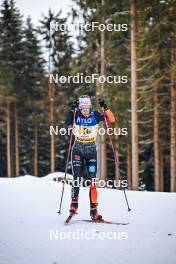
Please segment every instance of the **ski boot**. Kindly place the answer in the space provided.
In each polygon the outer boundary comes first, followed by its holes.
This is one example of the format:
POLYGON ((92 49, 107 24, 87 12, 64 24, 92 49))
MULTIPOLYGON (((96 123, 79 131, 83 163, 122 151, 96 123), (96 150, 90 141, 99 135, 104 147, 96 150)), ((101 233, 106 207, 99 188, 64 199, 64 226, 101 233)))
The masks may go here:
POLYGON ((78 197, 73 197, 71 203, 69 212, 71 213, 69 214, 74 214, 72 215, 76 214, 78 207, 78 197))
POLYGON ((103 220, 102 216, 99 214, 98 215, 97 208, 98 203, 93 203, 95 204, 91 203, 90 208, 90 214, 92 221, 98 222, 102 222, 103 220))
POLYGON ((78 204, 78 197, 73 197, 71 203, 69 213, 70 213, 66 220, 63 222, 66 224, 68 224, 74 215, 77 214, 78 204))

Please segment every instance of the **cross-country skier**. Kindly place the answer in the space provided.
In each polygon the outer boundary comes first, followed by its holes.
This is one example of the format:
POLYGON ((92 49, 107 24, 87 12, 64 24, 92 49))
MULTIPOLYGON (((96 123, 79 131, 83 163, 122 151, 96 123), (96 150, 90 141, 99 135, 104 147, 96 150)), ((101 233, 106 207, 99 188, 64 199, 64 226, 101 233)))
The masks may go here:
MULTIPOLYGON (((97 158, 96 139, 98 131, 98 125, 101 121, 105 121, 104 115, 105 113, 108 123, 111 123, 115 121, 115 118, 113 114, 107 106, 104 100, 100 99, 99 100, 100 107, 104 109, 104 113, 102 113, 98 111, 93 109, 90 97, 86 95, 82 95, 79 99, 75 101, 71 104, 71 108, 67 116, 66 123, 67 125, 71 125, 74 120, 73 128, 73 132, 75 136, 75 141, 72 148, 72 168, 74 180, 78 180, 81 181, 82 173, 82 169, 85 162, 87 169, 89 177, 91 182, 89 195, 90 199, 90 215, 93 221, 101 221, 102 217, 97 211, 97 189, 94 181, 92 180, 96 178, 97 168, 97 158), (74 119, 74 113, 76 109, 75 122, 74 119)), ((72 186, 71 197, 70 213, 73 214, 77 212, 78 206, 79 186, 72 186)))

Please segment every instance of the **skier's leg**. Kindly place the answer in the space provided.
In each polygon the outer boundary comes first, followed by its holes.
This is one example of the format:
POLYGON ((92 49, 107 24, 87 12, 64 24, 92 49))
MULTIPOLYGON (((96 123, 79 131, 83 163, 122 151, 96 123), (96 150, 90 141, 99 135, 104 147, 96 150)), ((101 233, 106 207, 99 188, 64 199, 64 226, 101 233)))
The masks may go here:
POLYGON ((102 217, 99 213, 98 215, 97 206, 98 206, 97 199, 98 194, 97 189, 95 183, 91 183, 90 188, 89 194, 90 200, 90 215, 93 221, 94 220, 101 220, 102 218, 102 217))
POLYGON ((87 154, 86 163, 89 176, 89 177, 91 181, 89 194, 90 202, 90 213, 92 220, 101 220, 102 218, 102 216, 98 214, 97 209, 97 204, 98 206, 97 199, 98 194, 95 181, 96 177, 97 169, 97 155, 96 146, 91 146, 87 154))
POLYGON ((82 170, 82 166, 83 162, 81 153, 79 149, 79 148, 74 145, 72 149, 72 153, 71 157, 72 163, 72 171, 74 180, 72 185, 71 192, 71 199, 70 212, 76 212, 78 208, 79 189, 79 185, 81 180, 82 170))

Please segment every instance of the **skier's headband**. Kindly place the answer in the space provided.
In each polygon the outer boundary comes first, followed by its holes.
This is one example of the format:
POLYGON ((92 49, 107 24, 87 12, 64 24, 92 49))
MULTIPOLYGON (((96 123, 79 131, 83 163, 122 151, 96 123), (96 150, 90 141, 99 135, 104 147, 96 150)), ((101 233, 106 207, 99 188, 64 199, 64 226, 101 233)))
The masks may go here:
POLYGON ((88 98, 79 98, 79 108, 84 108, 86 106, 90 106, 91 108, 91 102, 90 98, 86 97, 88 98))

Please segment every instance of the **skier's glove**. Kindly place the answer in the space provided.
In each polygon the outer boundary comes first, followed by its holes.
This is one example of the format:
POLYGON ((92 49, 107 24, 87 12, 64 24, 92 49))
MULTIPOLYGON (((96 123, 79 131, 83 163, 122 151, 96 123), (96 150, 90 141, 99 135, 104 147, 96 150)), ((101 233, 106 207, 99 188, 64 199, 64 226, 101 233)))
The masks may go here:
POLYGON ((76 99, 73 103, 72 101, 70 108, 71 108, 71 111, 75 111, 75 108, 78 108, 79 104, 78 98, 77 101, 76 99))
POLYGON ((103 107, 105 111, 109 109, 108 108, 107 105, 103 99, 99 99, 99 104, 102 109, 103 107))

